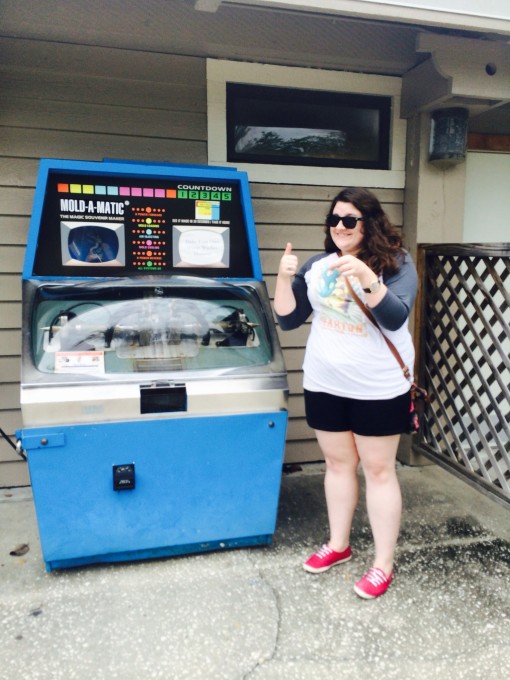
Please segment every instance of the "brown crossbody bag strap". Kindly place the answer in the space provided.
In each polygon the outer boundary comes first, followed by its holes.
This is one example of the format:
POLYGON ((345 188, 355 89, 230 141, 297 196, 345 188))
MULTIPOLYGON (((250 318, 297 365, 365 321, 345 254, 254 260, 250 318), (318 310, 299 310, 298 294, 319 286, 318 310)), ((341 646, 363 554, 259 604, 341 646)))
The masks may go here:
POLYGON ((409 369, 403 360, 400 354, 394 345, 386 336, 382 331, 376 319, 367 307, 363 303, 353 289, 348 277, 345 277, 346 284, 353 299, 360 308, 372 323, 381 333, 388 347, 400 366, 406 379, 411 382, 411 374, 409 369))

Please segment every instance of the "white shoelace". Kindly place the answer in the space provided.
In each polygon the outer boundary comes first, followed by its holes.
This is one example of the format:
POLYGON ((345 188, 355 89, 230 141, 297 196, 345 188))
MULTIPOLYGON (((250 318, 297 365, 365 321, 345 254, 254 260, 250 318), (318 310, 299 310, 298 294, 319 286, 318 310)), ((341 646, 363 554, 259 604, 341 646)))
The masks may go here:
POLYGON ((333 551, 328 545, 324 544, 317 552, 317 556, 322 559, 326 558, 329 555, 333 553, 333 551))
POLYGON ((388 580, 382 570, 378 568, 370 568, 366 576, 367 581, 369 581, 372 585, 377 586, 384 584, 388 580))

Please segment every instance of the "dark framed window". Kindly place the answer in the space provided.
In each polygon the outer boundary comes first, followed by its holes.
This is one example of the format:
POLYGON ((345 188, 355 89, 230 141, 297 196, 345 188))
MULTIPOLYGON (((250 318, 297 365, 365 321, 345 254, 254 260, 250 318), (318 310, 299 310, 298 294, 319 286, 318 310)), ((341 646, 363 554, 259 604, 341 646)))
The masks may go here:
POLYGON ((390 139, 391 97, 241 84, 227 82, 227 161, 238 162, 374 169, 389 169, 390 139))

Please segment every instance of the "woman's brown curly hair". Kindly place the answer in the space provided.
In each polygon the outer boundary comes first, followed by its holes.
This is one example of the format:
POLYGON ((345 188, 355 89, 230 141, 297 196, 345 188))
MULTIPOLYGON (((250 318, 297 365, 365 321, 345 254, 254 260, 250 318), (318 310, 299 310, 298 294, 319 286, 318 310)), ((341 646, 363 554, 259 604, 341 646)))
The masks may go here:
POLYGON ((399 269, 402 259, 403 242, 399 230, 391 224, 387 216, 384 212, 377 197, 367 189, 358 187, 346 187, 332 201, 326 218, 324 247, 327 253, 337 252, 338 250, 333 241, 328 224, 328 220, 338 202, 351 203, 360 211, 363 217, 363 239, 357 257, 370 267, 375 273, 383 272, 389 274, 393 274, 399 269))

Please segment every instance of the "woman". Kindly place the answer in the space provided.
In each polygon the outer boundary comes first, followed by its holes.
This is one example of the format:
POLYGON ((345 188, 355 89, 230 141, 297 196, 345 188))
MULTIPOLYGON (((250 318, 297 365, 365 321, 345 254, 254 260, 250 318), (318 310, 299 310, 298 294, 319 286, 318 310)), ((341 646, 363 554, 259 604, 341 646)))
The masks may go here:
POLYGON ((400 435, 407 430, 410 405, 410 383, 388 348, 380 330, 373 325, 351 296, 346 281, 369 308, 385 335, 393 342, 406 364, 412 369, 414 362, 414 350, 407 322, 417 292, 417 274, 411 258, 403 248, 400 233, 391 225, 376 196, 366 189, 349 187, 343 190, 333 199, 326 220, 325 252, 311 257, 298 271, 298 261, 289 242, 280 263, 275 292, 274 308, 281 328, 286 331, 300 326, 313 313, 312 323, 303 365, 306 420, 314 430, 326 463, 325 490, 330 532, 329 541, 302 565, 310 573, 321 573, 352 558, 349 540, 353 516, 358 500, 358 463, 362 466, 366 482, 367 509, 375 546, 375 558, 372 566, 354 586, 355 593, 366 600, 385 594, 393 578, 394 555, 400 526, 402 501, 396 470, 396 456, 400 435))

